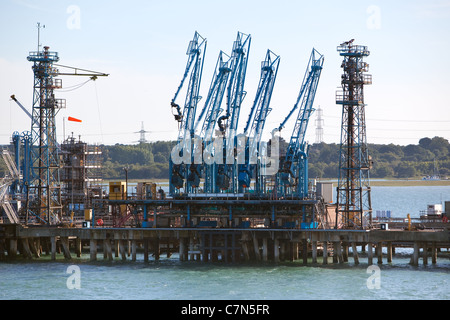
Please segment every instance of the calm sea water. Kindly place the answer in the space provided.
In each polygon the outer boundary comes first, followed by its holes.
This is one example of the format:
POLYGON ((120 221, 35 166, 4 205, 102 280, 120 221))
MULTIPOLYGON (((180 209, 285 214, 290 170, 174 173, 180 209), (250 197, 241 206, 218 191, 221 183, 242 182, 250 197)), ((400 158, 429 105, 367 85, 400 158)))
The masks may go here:
MULTIPOLYGON (((276 264, 247 264, 241 265, 205 264, 194 262, 179 262, 176 254, 169 258, 162 256, 160 261, 143 262, 143 256, 138 255, 138 261, 89 262, 89 256, 85 255, 70 262, 61 259, 55 262, 48 261, 46 257, 29 262, 0 263, 0 299, 62 299, 66 300, 77 299, 88 300, 99 299, 226 300, 282 300, 305 299, 309 300, 338 299, 361 299, 374 300, 399 299, 450 300, 450 260, 448 254, 440 255, 437 264, 414 267, 409 265, 409 249, 399 249, 392 263, 388 264, 385 260, 378 273, 368 270, 367 257, 360 257, 360 265, 354 266, 351 256, 347 264, 322 266, 304 266, 299 262, 276 264), (379 285, 373 287, 375 274, 379 285), (74 274, 72 270, 74 265, 77 270, 74 274)), ((414 217, 429 204, 435 204, 450 200, 450 187, 373 187, 373 210, 391 210, 396 217, 405 217, 408 212, 414 217)))

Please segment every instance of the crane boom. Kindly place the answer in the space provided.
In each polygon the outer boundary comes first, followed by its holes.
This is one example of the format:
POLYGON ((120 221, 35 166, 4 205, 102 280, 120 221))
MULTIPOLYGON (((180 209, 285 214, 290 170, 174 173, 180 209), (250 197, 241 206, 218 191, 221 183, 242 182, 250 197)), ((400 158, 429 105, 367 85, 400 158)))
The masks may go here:
POLYGON ((190 42, 187 50, 188 60, 181 82, 171 102, 172 108, 176 108, 177 113, 174 118, 181 123, 178 139, 184 139, 188 133, 193 135, 195 114, 197 105, 200 99, 199 92, 207 41, 196 31, 193 38, 190 42), (191 73, 186 95, 183 113, 180 107, 176 102, 176 101, 185 81, 188 77, 190 72, 191 73))
POLYGON ((214 156, 213 143, 212 143, 215 125, 220 113, 224 110, 220 109, 231 69, 229 66, 230 57, 221 51, 217 61, 215 70, 204 106, 199 116, 194 129, 195 133, 205 114, 206 115, 201 128, 200 137, 201 141, 195 141, 194 146, 194 156, 201 152, 203 156, 202 163, 195 163, 190 166, 190 172, 188 178, 188 189, 199 185, 201 176, 205 173, 204 182, 204 192, 212 192, 213 188, 214 177, 212 159, 214 156))
POLYGON ((306 131, 311 113, 313 112, 313 104, 319 80, 323 65, 324 58, 313 48, 309 62, 306 80, 302 86, 302 91, 297 101, 296 106, 301 101, 300 109, 298 115, 287 151, 287 155, 286 157, 288 161, 293 160, 298 150, 303 148, 306 131), (316 60, 316 53, 320 56, 316 60))
POLYGON ((214 128, 219 114, 223 111, 220 107, 222 103, 231 68, 229 66, 230 57, 221 50, 217 61, 215 71, 205 103, 204 107, 197 121, 195 128, 196 130, 204 115, 206 112, 206 116, 204 120, 200 134, 200 137, 204 139, 204 142, 208 142, 212 140, 214 128), (225 62, 224 60, 224 55, 228 58, 225 62))
POLYGON ((279 174, 281 185, 293 185, 297 187, 296 195, 302 198, 306 196, 308 191, 308 185, 307 150, 304 139, 310 116, 313 111, 313 105, 321 73, 323 67, 324 57, 317 51, 313 48, 298 98, 293 108, 285 119, 278 128, 279 131, 283 129, 287 121, 296 109, 300 107, 299 111, 285 156, 280 167, 279 174))
POLYGON ((268 50, 265 59, 261 64, 261 72, 260 79, 255 99, 248 118, 244 131, 244 135, 249 137, 247 138, 245 151, 246 155, 245 164, 241 164, 239 167, 239 188, 249 188, 252 176, 251 165, 257 164, 257 158, 259 151, 259 147, 266 119, 271 110, 269 107, 280 61, 280 57, 274 54, 272 51, 268 50))
POLYGON ((189 187, 184 183, 188 180, 190 163, 193 163, 193 147, 191 141, 195 133, 195 116, 198 103, 201 98, 199 92, 201 81, 207 41, 196 31, 193 38, 190 42, 187 50, 188 60, 185 71, 180 84, 171 103, 172 108, 176 110, 175 118, 179 123, 178 144, 172 152, 170 163, 170 195, 174 194, 176 190, 189 187), (185 81, 188 77, 190 74, 183 112, 176 102, 185 81), (177 163, 172 162, 174 157, 177 157, 177 163))
POLYGON ((236 40, 233 45, 232 56, 232 72, 230 82, 228 88, 227 114, 226 116, 231 118, 227 127, 227 141, 232 141, 236 135, 237 129, 238 127, 240 111, 242 103, 246 95, 244 88, 247 66, 249 52, 251 40, 251 36, 239 32, 236 40))
POLYGON ((30 112, 16 99, 15 95, 11 95, 11 99, 16 102, 19 106, 27 115, 31 120, 32 118, 32 116, 30 112))
POLYGON ((224 162, 218 166, 216 178, 216 191, 225 190, 230 189, 230 180, 232 183, 231 188, 231 192, 237 192, 236 178, 237 172, 234 157, 234 152, 236 145, 236 134, 238 126, 240 112, 241 106, 246 94, 244 88, 248 57, 251 41, 251 36, 238 32, 236 40, 233 44, 231 59, 231 69, 229 83, 227 89, 227 110, 226 114, 218 119, 218 125, 220 130, 225 138, 223 144, 226 157, 224 162))

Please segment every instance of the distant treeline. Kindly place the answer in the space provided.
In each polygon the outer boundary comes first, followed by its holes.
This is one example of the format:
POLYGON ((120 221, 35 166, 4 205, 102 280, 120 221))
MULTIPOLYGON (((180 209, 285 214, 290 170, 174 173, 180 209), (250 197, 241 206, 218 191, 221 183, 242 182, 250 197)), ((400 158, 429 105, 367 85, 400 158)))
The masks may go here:
MULTIPOLYGON (((436 166, 441 176, 450 176, 450 145, 448 140, 440 137, 420 139, 417 145, 412 145, 403 146, 391 144, 386 145, 368 144, 369 153, 373 161, 373 167, 370 172, 370 176, 374 178, 414 178, 433 175, 436 166)), ((159 141, 150 143, 143 143, 136 145, 125 145, 119 144, 107 146, 103 146, 103 179, 125 179, 125 168, 128 168, 128 179, 169 179, 169 166, 170 152, 177 142, 171 141, 159 141)), ((339 162, 339 144, 320 143, 311 145, 309 151, 309 178, 337 178, 339 162)), ((7 172, 6 165, 0 160, 0 178, 7 172)), ((280 148, 281 155, 286 148, 287 142, 281 139, 280 148)))
MULTIPOLYGON (((450 145, 448 140, 440 137, 431 138, 421 138, 418 145, 412 144, 405 146, 390 144, 386 145, 374 144, 368 144, 368 150, 373 162, 373 166, 370 172, 370 176, 374 178, 414 178, 434 175, 436 168, 441 176, 450 176, 450 145)), ((337 178, 339 162, 339 144, 330 144, 323 143, 311 145, 309 153, 309 174, 310 178, 337 178)))
MULTIPOLYGON (((415 178, 434 174, 435 164, 441 176, 450 176, 450 145, 448 140, 440 137, 422 138, 417 145, 412 145, 403 146, 391 144, 386 145, 368 144, 369 153, 373 161, 373 167, 370 172, 370 176, 374 178, 415 178)), ((176 142, 159 141, 151 143, 143 143, 136 145, 125 145, 117 144, 113 146, 104 146, 103 154, 104 160, 103 164, 104 168, 103 173, 105 179, 122 179, 126 176, 124 168, 128 166, 128 179, 169 179, 169 163, 170 153, 176 142)), ((309 178, 337 178, 339 161, 339 144, 320 143, 311 145, 309 151, 309 178)), ((281 140, 281 150, 285 149, 286 142, 281 140)))

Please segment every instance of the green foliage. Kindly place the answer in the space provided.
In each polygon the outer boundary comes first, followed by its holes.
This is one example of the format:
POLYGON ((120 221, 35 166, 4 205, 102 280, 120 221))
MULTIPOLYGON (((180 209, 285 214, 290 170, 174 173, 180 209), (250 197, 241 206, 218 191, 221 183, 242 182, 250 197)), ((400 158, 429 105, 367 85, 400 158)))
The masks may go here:
POLYGON ((128 179, 169 179, 169 163, 170 153, 175 143, 171 141, 160 141, 152 143, 143 143, 136 145, 125 145, 117 144, 113 146, 103 146, 103 175, 105 179, 125 179, 125 168, 128 168, 128 179))
MULTIPOLYGON (((450 145, 448 140, 440 137, 420 139, 417 145, 400 146, 392 144, 385 145, 369 144, 368 149, 373 161, 373 167, 370 172, 370 176, 374 178, 412 178, 433 175, 436 165, 441 176, 450 176, 450 145)), ((176 141, 159 141, 151 143, 144 143, 136 145, 124 145, 118 144, 111 146, 103 146, 103 178, 108 179, 125 179, 125 172, 124 168, 128 168, 128 178, 133 179, 169 179, 169 162, 171 150, 175 145, 176 141)), ((311 145, 309 151, 309 178, 337 178, 339 166, 339 145, 333 144, 320 143, 311 145)), ((280 154, 283 155, 286 151, 288 143, 281 138, 280 145, 280 154)), ((0 165, 0 178, 8 171, 2 159, 0 165)))
MULTIPOLYGON (((434 175, 435 163, 441 176, 445 176, 450 175, 450 145, 448 140, 440 137, 431 138, 422 138, 417 145, 413 145, 401 146, 392 144, 386 145, 369 144, 368 149, 373 161, 373 167, 370 172, 370 176, 376 178, 411 178, 432 175, 434 175)), ((320 178, 338 178, 339 145, 322 143, 312 145, 309 152, 309 176, 320 178)))

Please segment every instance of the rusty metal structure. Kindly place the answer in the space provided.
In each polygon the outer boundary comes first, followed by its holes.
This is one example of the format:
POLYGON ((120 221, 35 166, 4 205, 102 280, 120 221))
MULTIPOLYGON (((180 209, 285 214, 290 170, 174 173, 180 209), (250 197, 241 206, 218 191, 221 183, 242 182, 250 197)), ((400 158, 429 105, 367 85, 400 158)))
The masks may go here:
POLYGON ((61 145, 61 156, 62 160, 61 171, 62 200, 67 216, 75 215, 77 216, 84 215, 86 210, 93 210, 97 199, 103 199, 102 180, 102 151, 100 146, 94 145, 89 145, 79 139, 78 140, 71 136, 66 139, 61 145))
POLYGON ((337 191, 336 228, 363 229, 370 227, 372 219, 371 194, 369 179, 369 170, 371 166, 371 159, 368 153, 366 134, 364 90, 364 86, 372 84, 372 76, 366 73, 369 66, 363 59, 371 54, 366 46, 355 45, 351 39, 337 47, 337 51, 344 59, 341 66, 344 72, 341 78, 342 88, 336 92, 336 103, 342 106, 342 118, 339 165, 339 177, 337 191))

